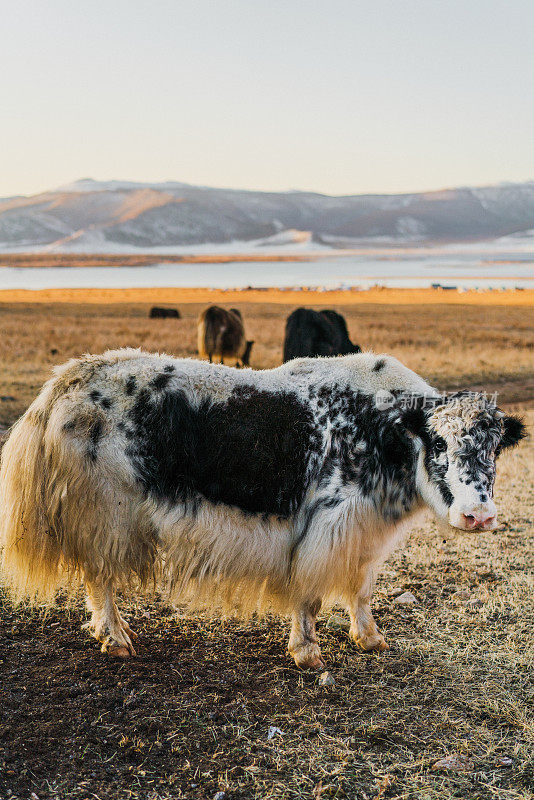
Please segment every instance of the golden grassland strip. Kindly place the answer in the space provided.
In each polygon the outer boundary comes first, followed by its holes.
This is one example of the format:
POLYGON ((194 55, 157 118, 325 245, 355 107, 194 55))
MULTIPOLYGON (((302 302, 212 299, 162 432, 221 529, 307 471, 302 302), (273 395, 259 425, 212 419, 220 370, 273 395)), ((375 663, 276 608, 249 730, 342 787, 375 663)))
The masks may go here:
POLYGON ((125 303, 210 303, 225 304, 246 303, 277 304, 294 306, 303 305, 334 305, 352 306, 372 304, 399 305, 415 304, 428 305, 500 306, 534 307, 534 289, 491 291, 468 290, 464 292, 427 288, 392 288, 374 287, 366 291, 351 290, 343 291, 339 290, 319 291, 270 288, 266 289, 244 289, 170 288, 59 288, 36 290, 0 289, 0 303, 82 303, 86 304, 125 303))

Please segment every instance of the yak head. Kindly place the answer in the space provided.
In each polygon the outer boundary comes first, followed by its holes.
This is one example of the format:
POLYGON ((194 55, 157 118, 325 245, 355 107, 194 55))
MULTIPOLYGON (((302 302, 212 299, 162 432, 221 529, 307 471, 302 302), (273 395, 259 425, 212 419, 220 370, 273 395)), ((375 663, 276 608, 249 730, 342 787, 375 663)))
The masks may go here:
POLYGON ((463 392, 439 398, 415 398, 416 402, 402 412, 403 422, 410 432, 421 441, 422 445, 419 451, 416 478, 419 494, 440 518, 448 520, 451 526, 464 530, 493 530, 497 524, 497 510, 493 497, 497 458, 502 451, 517 444, 526 434, 525 427, 519 418, 505 414, 483 394, 463 392))

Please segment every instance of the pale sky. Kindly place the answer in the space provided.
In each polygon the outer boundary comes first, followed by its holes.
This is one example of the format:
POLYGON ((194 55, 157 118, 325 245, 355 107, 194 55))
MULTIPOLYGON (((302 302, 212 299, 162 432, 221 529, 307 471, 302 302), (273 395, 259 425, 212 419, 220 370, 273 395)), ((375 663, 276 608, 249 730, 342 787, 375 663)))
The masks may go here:
POLYGON ((150 181, 176 180, 196 184, 270 190, 303 189, 335 194, 410 191, 534 179, 534 2, 528 0, 187 0, 0 0, 0 196, 34 193, 85 177, 150 181))

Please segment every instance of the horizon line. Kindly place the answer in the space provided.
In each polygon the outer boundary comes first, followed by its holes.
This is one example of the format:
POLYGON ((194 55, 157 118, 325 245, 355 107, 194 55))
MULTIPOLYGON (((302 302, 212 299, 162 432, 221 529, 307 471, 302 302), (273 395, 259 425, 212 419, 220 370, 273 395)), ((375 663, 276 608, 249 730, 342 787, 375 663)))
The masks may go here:
POLYGON ((158 186, 168 184, 176 184, 191 188, 210 189, 224 191, 245 192, 267 194, 312 194, 335 198, 350 197, 399 196, 429 194, 465 189, 481 189, 534 184, 534 178, 529 178, 519 181, 499 181, 494 183, 476 184, 460 184, 443 186, 439 188, 403 191, 366 191, 351 193, 335 194, 312 189, 298 189, 294 188, 280 189, 259 189, 199 183, 191 183, 175 179, 155 180, 141 180, 117 178, 103 179, 88 177, 82 177, 55 187, 34 192, 8 195, 3 195, 0 199, 4 200, 20 198, 27 198, 64 191, 75 191, 68 188, 83 182, 91 182, 97 184, 115 183, 120 184, 137 184, 145 186, 158 186))

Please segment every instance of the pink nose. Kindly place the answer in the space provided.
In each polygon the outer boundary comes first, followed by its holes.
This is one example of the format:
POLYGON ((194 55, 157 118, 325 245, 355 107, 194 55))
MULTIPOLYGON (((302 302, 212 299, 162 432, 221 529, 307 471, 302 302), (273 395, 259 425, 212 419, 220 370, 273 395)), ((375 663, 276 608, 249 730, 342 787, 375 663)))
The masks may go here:
POLYGON ((495 515, 490 513, 480 512, 479 513, 470 515, 462 515, 465 528, 469 530, 482 530, 493 527, 491 526, 495 520, 495 515))

